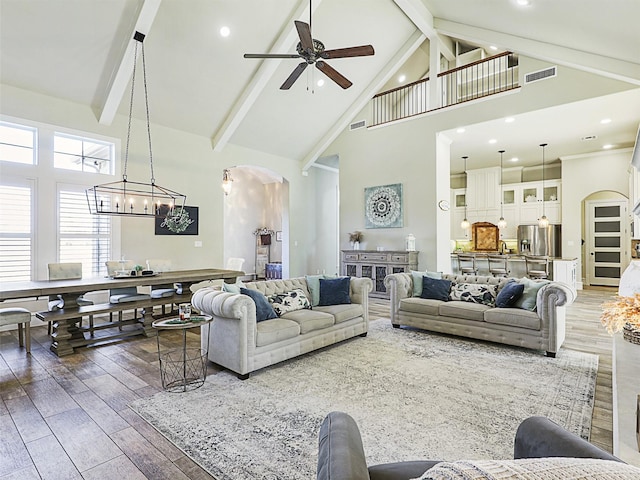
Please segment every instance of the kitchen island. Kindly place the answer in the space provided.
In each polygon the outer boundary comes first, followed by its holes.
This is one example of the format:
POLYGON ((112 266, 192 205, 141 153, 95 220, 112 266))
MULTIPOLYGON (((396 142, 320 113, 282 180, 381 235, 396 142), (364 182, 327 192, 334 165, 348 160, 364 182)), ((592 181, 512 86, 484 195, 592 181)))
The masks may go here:
MULTIPOLYGON (((473 254, 476 259, 476 266, 478 269, 478 275, 486 275, 490 276, 488 257, 490 255, 500 255, 506 257, 510 277, 521 278, 526 276, 526 269, 524 256, 519 254, 499 254, 499 252, 463 252, 473 254)), ((576 289, 576 279, 577 259, 575 258, 550 257, 550 275, 549 279, 566 283, 576 289)), ((451 270, 454 274, 459 272, 459 268, 457 256, 457 252, 451 253, 451 270)))

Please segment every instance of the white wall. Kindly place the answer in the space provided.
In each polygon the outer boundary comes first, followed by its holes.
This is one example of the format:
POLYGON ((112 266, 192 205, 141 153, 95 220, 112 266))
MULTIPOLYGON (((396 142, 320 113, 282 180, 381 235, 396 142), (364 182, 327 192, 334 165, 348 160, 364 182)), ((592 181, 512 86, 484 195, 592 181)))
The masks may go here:
MULTIPOLYGON (((130 259, 143 261, 147 258, 171 258, 175 268, 224 267, 224 195, 220 187, 223 169, 239 165, 251 165, 266 168, 287 179, 289 183, 290 197, 289 213, 291 218, 288 235, 298 245, 282 255, 289 257, 290 276, 299 276, 309 272, 308 252, 313 251, 316 243, 315 216, 309 215, 315 202, 315 168, 306 177, 301 174, 299 160, 284 158, 228 144, 222 152, 213 152, 210 139, 152 123, 151 129, 156 183, 187 195, 187 205, 199 206, 199 236, 155 236, 153 223, 150 219, 123 218, 120 242, 116 241, 114 258, 123 253, 130 259), (196 239, 204 245, 200 248, 194 246, 196 239)), ((118 114, 111 126, 99 125, 93 110, 85 106, 1 84, 0 93, 0 113, 15 117, 122 139, 123 149, 126 138, 127 117, 118 114)), ((145 122, 134 120, 132 128, 128 174, 129 180, 150 181, 145 122)), ((55 231, 39 231, 37 242, 55 242, 55 231)), ((36 262, 44 264, 56 261, 56 258, 38 258, 36 262)), ((151 108, 161 108, 150 99, 151 108)))
POLYGON ((561 158, 563 175, 562 182, 562 252, 564 258, 578 258, 578 272, 582 272, 584 277, 582 240, 584 219, 583 200, 597 192, 608 191, 613 193, 605 197, 615 200, 619 199, 621 195, 628 198, 629 180, 628 167, 630 163, 632 150, 628 149, 615 151, 608 151, 587 155, 578 155, 570 157, 561 158), (584 173, 597 171, 597 175, 584 173))
MULTIPOLYGON (((349 248, 348 233, 357 230, 363 230, 366 249, 381 246, 391 249, 404 249, 404 239, 409 232, 415 234, 420 269, 445 269, 443 247, 448 252, 450 245, 439 240, 437 230, 446 228, 445 223, 439 220, 437 202, 440 197, 438 182, 442 181, 441 172, 449 168, 448 161, 439 157, 435 139, 438 132, 481 122, 626 90, 633 87, 628 84, 559 66, 557 77, 523 86, 518 92, 443 110, 386 126, 352 131, 345 129, 321 156, 340 155, 340 247, 349 248), (404 197, 404 228, 364 229, 364 187, 402 182, 404 197), (436 169, 436 156, 441 163, 436 169)), ((548 63, 520 56, 520 75, 548 67, 548 63)), ((368 107, 353 118, 370 118, 368 107)), ((600 170, 609 167, 596 166, 600 170)))

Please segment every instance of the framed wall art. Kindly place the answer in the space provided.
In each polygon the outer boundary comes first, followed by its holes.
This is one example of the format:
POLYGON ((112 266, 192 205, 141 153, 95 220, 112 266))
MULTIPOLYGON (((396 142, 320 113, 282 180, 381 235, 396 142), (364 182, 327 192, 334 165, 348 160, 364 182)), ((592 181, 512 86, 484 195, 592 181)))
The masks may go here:
POLYGON ((369 187, 365 187, 365 228, 392 228, 403 227, 403 195, 402 184, 392 184, 383 186, 369 187))
POLYGON ((198 235, 198 231, 199 225, 198 221, 199 211, 199 207, 191 206, 185 206, 182 215, 170 218, 165 217, 168 212, 168 206, 162 205, 160 212, 163 215, 155 218, 155 235, 198 235))

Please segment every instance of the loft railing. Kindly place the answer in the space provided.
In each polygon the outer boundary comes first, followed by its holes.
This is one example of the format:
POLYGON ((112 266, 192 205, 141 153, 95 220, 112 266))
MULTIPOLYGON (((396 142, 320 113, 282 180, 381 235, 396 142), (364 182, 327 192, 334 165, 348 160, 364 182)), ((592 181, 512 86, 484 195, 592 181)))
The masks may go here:
POLYGON ((439 90, 441 94, 441 100, 437 106, 431 106, 429 96, 429 78, 424 79, 375 95, 372 100, 372 126, 378 125, 410 117, 434 110, 455 105, 513 89, 518 87, 518 57, 510 52, 506 52, 481 60, 438 74, 439 90))

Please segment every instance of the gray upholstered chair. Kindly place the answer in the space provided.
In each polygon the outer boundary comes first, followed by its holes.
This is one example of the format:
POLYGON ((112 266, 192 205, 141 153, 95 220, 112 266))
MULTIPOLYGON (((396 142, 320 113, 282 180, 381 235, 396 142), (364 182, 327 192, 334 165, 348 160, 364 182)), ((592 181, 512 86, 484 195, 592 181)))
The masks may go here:
POLYGON ((22 348, 24 344, 27 353, 30 353, 31 342, 30 331, 31 312, 26 309, 18 307, 14 307, 12 308, 4 308, 0 309, 0 327, 10 325, 17 325, 18 331, 19 344, 22 348), (24 342, 23 339, 23 324, 25 329, 24 338, 24 342))
MULTIPOLYGON (((82 279, 82 263, 78 262, 67 262, 63 263, 48 263, 48 276, 49 280, 59 280, 82 279)), ((48 310, 52 311, 64 308, 64 301, 62 295, 50 295, 48 303, 48 310)), ((94 305, 92 301, 81 296, 76 299, 77 304, 80 306, 94 305)), ((89 315, 89 325, 92 330, 93 327, 93 316, 89 315)), ((51 335, 52 327, 52 322, 48 322, 48 334, 51 335)))

